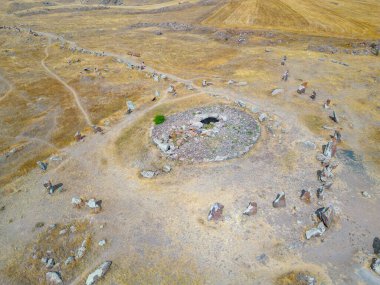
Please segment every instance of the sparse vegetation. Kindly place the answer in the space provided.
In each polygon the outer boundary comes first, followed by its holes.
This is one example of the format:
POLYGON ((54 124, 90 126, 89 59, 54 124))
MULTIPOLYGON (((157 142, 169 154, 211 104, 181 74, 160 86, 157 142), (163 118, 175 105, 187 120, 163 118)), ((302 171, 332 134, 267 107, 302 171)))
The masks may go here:
POLYGON ((157 125, 164 123, 162 122, 165 122, 165 116, 163 115, 159 114, 155 116, 153 121, 155 121, 153 122, 157 125))

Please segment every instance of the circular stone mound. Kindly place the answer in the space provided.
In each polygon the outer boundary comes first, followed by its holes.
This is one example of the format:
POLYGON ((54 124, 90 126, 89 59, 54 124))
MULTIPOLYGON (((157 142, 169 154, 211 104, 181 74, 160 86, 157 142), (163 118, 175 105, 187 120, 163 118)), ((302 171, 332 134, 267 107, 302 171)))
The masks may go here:
POLYGON ((193 161, 197 162, 208 161, 219 161, 228 159, 238 157, 248 152, 258 139, 260 135, 260 127, 256 120, 248 114, 238 109, 222 105, 191 109, 181 113, 175 114, 167 117, 164 123, 154 126, 152 133, 152 139, 155 144, 164 154, 173 159, 193 161))

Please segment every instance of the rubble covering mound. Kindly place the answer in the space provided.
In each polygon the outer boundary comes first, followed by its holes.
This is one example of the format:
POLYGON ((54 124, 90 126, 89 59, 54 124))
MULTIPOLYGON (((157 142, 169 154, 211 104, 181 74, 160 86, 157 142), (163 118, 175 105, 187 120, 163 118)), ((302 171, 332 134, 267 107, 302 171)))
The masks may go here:
POLYGON ((152 133, 152 138, 157 147, 168 157, 174 159, 198 162, 219 161, 238 157, 248 152, 256 142, 260 135, 260 127, 257 121, 251 116, 245 112, 238 109, 223 105, 197 108, 180 113, 175 114, 167 117, 164 123, 154 126, 152 133))

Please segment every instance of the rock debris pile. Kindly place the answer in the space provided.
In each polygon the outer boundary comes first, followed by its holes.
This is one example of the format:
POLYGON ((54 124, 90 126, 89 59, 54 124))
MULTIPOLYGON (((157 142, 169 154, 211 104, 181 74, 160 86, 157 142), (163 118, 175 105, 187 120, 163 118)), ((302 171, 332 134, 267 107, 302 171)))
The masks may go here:
POLYGON ((165 122, 154 127, 152 131, 152 139, 156 146, 167 156, 173 159, 195 161, 193 162, 220 161, 232 158, 238 157, 248 152, 258 139, 260 135, 260 128, 256 120, 247 113, 235 108, 220 105, 222 106, 215 106, 192 109, 182 113, 178 113, 167 117, 165 122))

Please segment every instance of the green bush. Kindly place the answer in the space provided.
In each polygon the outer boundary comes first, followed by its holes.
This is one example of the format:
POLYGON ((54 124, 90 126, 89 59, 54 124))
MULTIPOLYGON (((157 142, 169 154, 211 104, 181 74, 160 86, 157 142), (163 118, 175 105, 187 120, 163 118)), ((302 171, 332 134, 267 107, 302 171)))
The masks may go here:
POLYGON ((156 125, 161 124, 165 121, 165 116, 163 115, 156 115, 154 119, 155 120, 153 120, 156 125))

